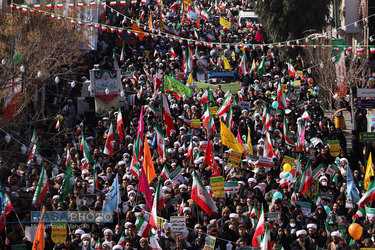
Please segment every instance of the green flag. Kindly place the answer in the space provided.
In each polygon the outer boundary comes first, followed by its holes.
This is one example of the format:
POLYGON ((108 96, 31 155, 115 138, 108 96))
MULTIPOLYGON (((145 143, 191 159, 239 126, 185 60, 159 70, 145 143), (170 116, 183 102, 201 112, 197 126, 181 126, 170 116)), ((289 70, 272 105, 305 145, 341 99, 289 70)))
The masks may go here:
POLYGON ((73 187, 73 185, 71 181, 72 177, 74 177, 71 164, 71 159, 70 155, 69 148, 67 148, 67 167, 64 179, 62 186, 60 190, 59 201, 59 203, 63 203, 65 198, 66 198, 73 187))
POLYGON ((257 73, 260 74, 264 74, 266 70, 265 67, 265 57, 263 57, 263 58, 257 69, 257 73))
POLYGON ((176 80, 171 77, 167 76, 165 76, 165 80, 164 85, 165 90, 173 91, 177 93, 182 96, 184 96, 185 95, 188 99, 191 95, 192 89, 186 86, 182 83, 176 80))

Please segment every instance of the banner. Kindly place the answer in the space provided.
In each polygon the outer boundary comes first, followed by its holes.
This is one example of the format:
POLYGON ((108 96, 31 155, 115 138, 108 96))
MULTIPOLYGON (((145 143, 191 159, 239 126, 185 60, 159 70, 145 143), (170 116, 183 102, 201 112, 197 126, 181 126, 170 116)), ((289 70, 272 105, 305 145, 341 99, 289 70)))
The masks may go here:
MULTIPOLYGON (((237 93, 241 88, 241 84, 238 82, 235 82, 231 83, 221 84, 221 90, 225 93, 229 90, 231 90, 232 93, 237 93)), ((204 90, 208 88, 210 88, 212 92, 215 92, 217 90, 218 86, 219 85, 207 84, 199 82, 195 82, 197 91, 202 88, 204 90)))
POLYGON ((320 175, 324 173, 325 169, 325 166, 322 164, 319 165, 319 166, 312 171, 313 179, 318 179, 320 175))
POLYGON ((209 107, 209 110, 212 115, 215 115, 216 118, 216 115, 218 108, 219 107, 215 106, 213 107, 209 107))
POLYGON ((227 30, 231 29, 231 22, 226 20, 220 16, 219 23, 220 21, 220 25, 221 25, 227 29, 229 29, 227 30))
POLYGON ((191 122, 191 128, 201 128, 201 123, 200 119, 192 119, 191 122))
POLYGON ((239 189, 238 182, 224 182, 224 191, 227 192, 234 193, 232 194, 238 193, 239 189))
POLYGON ((373 208, 365 207, 365 210, 367 219, 371 221, 371 220, 375 219, 375 208, 373 208))
POLYGON ((339 140, 329 140, 328 142, 330 150, 330 154, 334 157, 337 157, 339 155, 340 151, 340 147, 339 140))
POLYGON ((347 94, 347 86, 346 88, 347 82, 346 70, 345 57, 345 52, 343 49, 343 45, 345 44, 344 39, 336 39, 331 41, 334 48, 338 48, 337 49, 333 49, 333 52, 335 59, 336 79, 339 99, 340 98, 345 98, 347 94))
POLYGON ((214 196, 220 198, 224 196, 224 180, 222 176, 219 176, 215 177, 211 177, 211 186, 214 196))
POLYGON ((64 243, 66 239, 67 235, 67 230, 66 223, 52 223, 52 227, 51 236, 53 242, 58 245, 64 243))
POLYGON ((184 216, 171 216, 170 218, 171 230, 172 238, 176 239, 180 239, 183 237, 182 234, 183 230, 186 229, 186 220, 184 216))
POLYGON ((360 132, 360 134, 359 138, 360 142, 375 142, 375 133, 373 132, 360 132))
POLYGON ((247 154, 247 160, 249 160, 254 161, 252 162, 258 161, 258 166, 268 167, 271 168, 273 164, 273 161, 271 157, 258 156, 247 154))
POLYGON ((168 76, 165 76, 164 87, 165 90, 172 91, 177 93, 182 96, 184 96, 188 98, 191 96, 192 90, 192 89, 186 86, 182 83, 168 76))
POLYGON ((102 116, 107 115, 107 111, 111 109, 112 105, 117 110, 119 102, 118 94, 120 91, 120 84, 119 86, 121 76, 117 70, 106 70, 96 69, 90 71, 91 84, 94 85, 95 105, 95 110, 97 115, 102 116))
POLYGON ((296 206, 297 204, 301 206, 301 210, 303 214, 303 215, 308 216, 312 215, 311 214, 311 212, 312 204, 307 202, 295 201, 296 206))
POLYGON ((269 212, 267 215, 268 220, 274 222, 279 222, 278 217, 278 212, 269 212))
POLYGON ((367 132, 375 132, 375 109, 371 109, 373 110, 368 110, 367 118, 368 120, 367 124, 368 124, 367 132))
POLYGON ((246 109, 249 110, 251 106, 251 103, 247 101, 239 101, 239 105, 241 109, 242 110, 246 109))
POLYGON ((242 154, 234 150, 231 150, 230 154, 227 161, 229 167, 231 168, 238 167, 241 161, 242 154))

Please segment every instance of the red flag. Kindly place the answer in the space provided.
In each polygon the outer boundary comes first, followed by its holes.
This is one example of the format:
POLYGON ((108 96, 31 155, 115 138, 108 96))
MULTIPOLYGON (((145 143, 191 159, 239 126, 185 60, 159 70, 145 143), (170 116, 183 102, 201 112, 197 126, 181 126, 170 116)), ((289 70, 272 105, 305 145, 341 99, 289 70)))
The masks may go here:
POLYGON ((256 33, 255 38, 258 42, 263 43, 264 43, 264 40, 261 34, 260 35, 259 29, 256 33))
POLYGON ((212 177, 215 177, 220 176, 220 172, 217 165, 216 161, 212 152, 212 145, 209 139, 206 152, 204 158, 204 162, 211 166, 212 177))
POLYGON ((146 203, 147 208, 151 210, 152 208, 152 195, 147 178, 146 174, 145 173, 144 168, 141 168, 141 173, 139 183, 139 191, 143 193, 144 193, 145 197, 146 203))

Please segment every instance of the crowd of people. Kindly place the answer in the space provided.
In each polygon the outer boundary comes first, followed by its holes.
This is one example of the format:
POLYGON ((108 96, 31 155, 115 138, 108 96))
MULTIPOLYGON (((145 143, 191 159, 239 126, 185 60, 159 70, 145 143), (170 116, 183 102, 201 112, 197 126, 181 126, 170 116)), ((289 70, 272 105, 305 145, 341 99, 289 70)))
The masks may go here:
POLYGON ((362 247, 374 247, 375 235, 374 217, 358 214, 357 204, 348 198, 346 182, 349 170, 361 196, 365 193, 372 178, 365 179, 366 164, 375 156, 374 143, 359 142, 359 133, 367 131, 366 110, 358 110, 350 150, 342 128, 326 114, 320 104, 318 83, 297 60, 292 65, 303 74, 290 75, 286 61, 281 60, 274 48, 260 46, 245 46, 249 44, 261 44, 266 37, 260 26, 249 22, 239 23, 238 12, 251 7, 239 1, 203 1, 184 7, 183 3, 171 1, 126 3, 128 18, 123 19, 107 8, 112 24, 126 27, 138 18, 141 28, 150 31, 149 16, 154 30, 164 27, 164 35, 146 36, 140 41, 132 34, 123 33, 124 46, 116 46, 117 35, 103 32, 100 36, 98 51, 95 59, 102 69, 114 69, 118 63, 122 72, 131 72, 131 77, 122 76, 121 83, 129 102, 118 110, 112 107, 105 117, 78 116, 76 98, 81 91, 66 92, 60 108, 63 119, 53 146, 57 151, 52 153, 48 145, 40 145, 42 150, 38 153, 33 152, 28 162, 20 166, 0 162, 2 185, 11 201, 14 211, 10 212, 1 238, 3 247, 25 244, 30 249, 34 240, 25 236, 25 226, 30 224, 30 211, 37 211, 44 207, 46 211, 102 211, 116 176, 122 201, 113 213, 113 223, 72 223, 67 226, 68 232, 64 243, 56 245, 51 236, 51 227, 45 228, 45 249, 155 249, 155 245, 163 249, 255 249, 262 243, 253 236, 260 222, 268 225, 271 245, 263 249, 358 249, 362 247), (155 198, 157 183, 162 183, 163 206, 157 212, 159 224, 141 232, 140 221, 150 222, 151 211, 146 205, 146 194, 139 191, 139 175, 132 171, 140 157, 139 168, 143 167, 143 151, 139 151, 137 140, 139 127, 143 127, 144 138, 138 138, 150 146, 156 177, 148 183, 155 198), (165 76, 175 77, 185 84, 191 72, 194 80, 212 84, 207 75, 208 70, 227 71, 222 55, 226 58, 233 71, 240 72, 243 53, 246 59, 245 72, 239 75, 238 88, 225 91, 225 81, 219 81, 208 90, 198 89, 196 84, 188 85, 193 91, 191 96, 180 96, 171 91, 162 91, 165 76), (236 188, 216 197, 211 184, 214 164, 208 165, 205 160, 208 139, 212 144, 212 154, 225 183, 236 182, 236 188), (194 172, 198 175, 217 208, 212 214, 191 198, 194 172), (233 161, 233 150, 222 142, 221 122, 225 124, 245 149, 237 166, 233 161), (192 127, 192 120, 205 117, 205 111, 211 107, 215 111, 224 105, 229 96, 232 106, 222 117, 212 114, 215 130, 202 123, 200 128, 192 127), (113 157, 103 153, 111 124, 115 129, 119 111, 123 119, 123 138, 115 131, 113 135, 113 157), (45 169, 49 188, 42 202, 37 207, 32 203, 38 188, 46 184, 39 180, 43 174, 45 169), (70 154, 74 185, 65 197, 61 197, 68 166, 66 162, 70 154), (171 230, 170 216, 185 216, 186 229, 177 236, 171 230), (354 221, 363 227, 363 234, 357 239, 351 238, 348 228, 354 221), (165 118, 163 97, 166 97, 175 128, 169 128, 165 118), (306 189, 300 187, 306 168, 313 169, 312 181, 306 189), (211 19, 200 18, 199 27, 193 17, 203 9, 211 11, 211 19), (186 72, 185 51, 194 56, 195 67, 186 72), (172 39, 165 33, 166 27, 177 32, 179 37, 196 41, 172 39), (182 170, 181 175, 177 180, 167 179, 164 174, 182 170), (224 29, 219 20, 220 15, 231 21, 231 29, 224 29), (165 143, 156 141, 156 127, 161 127, 165 143), (123 53, 125 60, 111 60, 113 49, 119 57, 123 53), (165 144, 166 155, 161 155, 157 147, 165 144), (157 78, 162 82, 159 91, 155 89, 157 78), (86 139, 88 153, 80 147, 86 139), (92 161, 86 162, 87 154, 92 155, 92 161), (208 247, 214 238, 209 237, 215 237, 214 246, 208 247), (210 97, 206 101, 202 101, 206 94, 210 97), (136 43, 125 42, 136 39, 136 43))

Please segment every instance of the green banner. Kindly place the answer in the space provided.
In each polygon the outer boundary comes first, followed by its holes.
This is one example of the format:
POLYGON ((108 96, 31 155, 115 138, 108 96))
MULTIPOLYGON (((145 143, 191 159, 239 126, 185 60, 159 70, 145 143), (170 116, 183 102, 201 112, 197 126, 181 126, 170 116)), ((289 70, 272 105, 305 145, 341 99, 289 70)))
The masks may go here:
POLYGON ((360 132, 360 136, 359 138, 360 142, 375 142, 375 132, 360 132))
MULTIPOLYGON (((236 93, 240 90, 241 86, 239 82, 235 82, 231 83, 221 84, 221 88, 225 93, 229 90, 231 90, 232 93, 236 93)), ((197 92, 202 88, 203 90, 207 89, 207 87, 211 89, 214 93, 217 89, 218 85, 208 84, 203 83, 199 82, 195 82, 197 92)))
POLYGON ((184 96, 185 95, 188 99, 191 95, 192 91, 192 89, 186 86, 182 83, 168 76, 165 76, 165 80, 164 85, 165 90, 173 91, 177 93, 182 96, 184 96))

